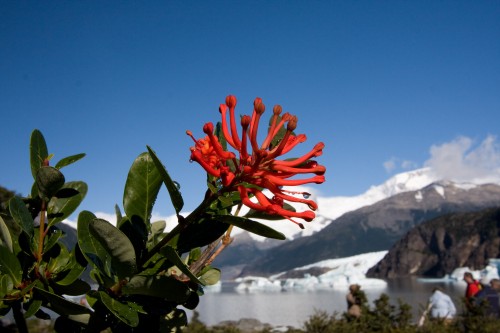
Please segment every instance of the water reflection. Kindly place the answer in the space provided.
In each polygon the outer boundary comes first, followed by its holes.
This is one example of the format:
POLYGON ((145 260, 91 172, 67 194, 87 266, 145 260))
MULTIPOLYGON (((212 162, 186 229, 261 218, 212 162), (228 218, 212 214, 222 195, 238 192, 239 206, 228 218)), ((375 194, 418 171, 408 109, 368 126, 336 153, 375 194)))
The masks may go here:
MULTIPOLYGON (((268 292, 245 294, 236 293, 232 284, 224 284, 221 293, 208 293, 201 297, 200 304, 196 310, 200 315, 200 320, 210 326, 226 320, 237 320, 243 318, 254 318, 274 326, 287 326, 302 327, 304 322, 317 310, 322 310, 331 313, 343 313, 346 309, 345 297, 347 290, 339 290, 300 292, 268 292)), ((424 282, 414 278, 390 280, 385 288, 369 289, 364 288, 368 299, 371 303, 383 293, 389 295, 392 303, 396 305, 398 298, 412 306, 414 320, 417 321, 434 287, 438 286, 452 298, 460 312, 461 306, 461 299, 465 290, 465 284, 461 283, 441 282, 434 281, 424 282)))

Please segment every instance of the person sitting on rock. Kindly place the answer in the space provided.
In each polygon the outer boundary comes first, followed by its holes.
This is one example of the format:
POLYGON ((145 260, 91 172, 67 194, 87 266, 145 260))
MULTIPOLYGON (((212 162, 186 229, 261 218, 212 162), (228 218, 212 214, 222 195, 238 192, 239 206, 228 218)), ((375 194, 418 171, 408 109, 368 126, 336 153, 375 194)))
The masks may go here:
POLYGON ((348 318, 352 319, 356 319, 360 317, 362 313, 361 305, 366 301, 366 297, 363 291, 361 291, 361 286, 358 284, 351 284, 349 287, 349 292, 346 296, 347 304, 347 314, 348 318))
POLYGON ((491 280, 487 278, 481 280, 482 288, 474 295, 474 304, 479 314, 495 318, 500 318, 500 311, 499 298, 498 291, 494 289, 499 287, 498 285, 500 282, 498 279, 493 279, 491 280))

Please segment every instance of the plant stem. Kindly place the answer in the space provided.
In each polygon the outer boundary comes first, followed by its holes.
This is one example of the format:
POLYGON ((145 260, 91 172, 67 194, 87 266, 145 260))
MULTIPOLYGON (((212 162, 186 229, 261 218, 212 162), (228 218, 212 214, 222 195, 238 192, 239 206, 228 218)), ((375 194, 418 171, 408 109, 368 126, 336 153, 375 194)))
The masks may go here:
POLYGON ((39 235, 39 239, 38 250, 37 259, 38 263, 41 262, 43 254, 43 248, 44 238, 46 234, 44 228, 45 228, 45 224, 46 206, 45 200, 42 200, 40 214, 39 235))
POLYGON ((21 307, 21 301, 17 301, 12 304, 13 314, 19 333, 29 333, 27 326, 26 320, 24 317, 21 307))

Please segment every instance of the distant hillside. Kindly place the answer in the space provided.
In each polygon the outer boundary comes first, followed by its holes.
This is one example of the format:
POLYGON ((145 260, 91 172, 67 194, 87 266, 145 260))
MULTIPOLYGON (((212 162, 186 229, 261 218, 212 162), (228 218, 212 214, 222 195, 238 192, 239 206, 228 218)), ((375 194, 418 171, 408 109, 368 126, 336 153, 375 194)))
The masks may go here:
POLYGON ((500 257, 500 208, 492 208, 470 213, 454 213, 428 221, 416 227, 409 232, 391 248, 387 255, 375 266, 368 271, 368 277, 387 278, 403 277, 412 275, 419 276, 441 277, 452 272, 456 267, 468 267, 475 271, 487 265, 487 259, 500 257))
MULTIPOLYGON (((401 193, 380 201, 372 205, 344 214, 319 232, 307 237, 303 237, 290 241, 254 256, 252 260, 246 259, 238 263, 227 263, 222 256, 214 262, 220 268, 237 264, 244 266, 241 271, 241 275, 269 275, 324 260, 389 249, 410 230, 421 223, 445 214, 456 212, 470 212, 500 205, 500 186, 491 184, 487 185, 464 187, 449 182, 433 183, 420 190, 401 193)), ((228 249, 229 252, 236 249, 228 249)))

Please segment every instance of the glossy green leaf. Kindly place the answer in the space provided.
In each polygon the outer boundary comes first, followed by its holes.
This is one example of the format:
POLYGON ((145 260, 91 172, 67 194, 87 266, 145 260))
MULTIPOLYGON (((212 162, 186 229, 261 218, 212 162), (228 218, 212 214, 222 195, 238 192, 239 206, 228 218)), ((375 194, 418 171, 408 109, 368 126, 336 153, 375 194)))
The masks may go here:
POLYGON ((65 285, 60 285, 56 283, 51 284, 51 285, 56 293, 60 295, 62 294, 67 295, 74 296, 83 295, 87 293, 91 289, 90 285, 86 282, 80 279, 75 279, 71 284, 65 285))
POLYGON ((36 179, 36 175, 39 168, 43 165, 43 161, 48 157, 48 151, 46 143, 44 137, 40 131, 35 129, 31 134, 30 143, 30 163, 33 179, 36 179))
POLYGON ((183 273, 188 277, 189 277, 191 281, 198 283, 198 284, 201 283, 196 276, 192 274, 192 273, 179 256, 178 254, 172 247, 168 246, 164 246, 159 252, 163 255, 171 262, 183 273))
POLYGON ((9 210, 14 220, 20 227, 29 237, 33 237, 34 227, 34 222, 28 209, 22 199, 16 196, 9 200, 9 210))
POLYGON ((142 314, 147 314, 147 311, 145 311, 143 306, 140 304, 136 302, 127 301, 127 305, 135 311, 142 314))
POLYGON ((152 223, 151 226, 151 232, 148 238, 148 248, 152 248, 154 246, 160 241, 164 234, 163 233, 165 229, 166 225, 166 221, 162 220, 161 221, 157 221, 152 223))
POLYGON ((47 253, 45 253, 45 256, 51 256, 47 265, 47 271, 52 274, 56 274, 63 271, 68 264, 70 260, 70 254, 65 246, 61 243, 57 243, 53 249, 47 253))
POLYGON ((0 299, 3 299, 4 296, 11 291, 14 287, 12 280, 9 276, 10 275, 1 274, 0 277, 0 299))
POLYGON ((39 197, 47 201, 54 196, 57 191, 64 185, 65 179, 64 175, 57 169, 53 167, 49 166, 42 166, 37 172, 35 179, 37 185, 39 197))
POLYGON ((87 155, 85 153, 82 153, 78 154, 66 157, 62 159, 56 164, 55 168, 60 169, 71 164, 72 164, 81 159, 87 155))
POLYGON ((153 162, 161 176, 161 178, 167 189, 169 193, 172 203, 177 214, 182 210, 184 203, 182 196, 179 189, 171 178, 166 169, 161 162, 155 153, 151 148, 152 147, 147 146, 148 152, 151 157, 153 162))
POLYGON ((99 291, 99 296, 101 301, 108 309, 112 314, 127 325, 132 327, 136 327, 139 323, 139 316, 137 311, 129 306, 128 304, 122 303, 115 299, 111 297, 106 293, 102 291, 99 291))
POLYGON ((208 217, 196 223, 190 223, 180 234, 177 241, 177 250, 181 253, 187 252, 194 248, 206 246, 216 240, 224 234, 229 227, 229 224, 222 221, 208 217))
POLYGON ((123 294, 135 295, 133 294, 141 295, 145 295, 163 298, 168 301, 181 303, 186 301, 190 292, 186 284, 172 277, 162 275, 160 276, 153 276, 135 275, 130 280, 122 289, 123 294))
POLYGON ((137 271, 136 256, 134 248, 128 237, 121 231, 103 219, 94 219, 90 221, 89 228, 90 232, 94 239, 96 239, 111 257, 111 265, 112 269, 119 279, 122 279, 134 275, 137 271))
POLYGON ((203 273, 199 279, 203 285, 214 285, 220 281, 221 276, 221 272, 220 270, 215 268, 212 268, 207 271, 203 273))
POLYGON ((17 258, 10 250, 3 246, 0 246, 0 272, 9 276, 14 284, 16 286, 20 285, 22 280, 22 270, 20 262, 17 258))
MULTIPOLYGON (((135 215, 142 219, 146 223, 148 223, 151 215, 153 206, 156 200, 162 181, 160 174, 154 164, 149 154, 145 152, 138 156, 133 163, 129 171, 125 186, 123 201, 123 207, 126 215, 131 219, 135 215)), ((148 232, 150 226, 146 224, 148 232)))
POLYGON ((285 235, 265 225, 255 221, 246 218, 229 215, 218 215, 213 218, 226 223, 231 224, 242 229, 264 237, 282 240, 286 239, 285 235))
POLYGON ((82 252, 81 252, 80 246, 76 245, 70 256, 70 264, 66 267, 67 271, 59 277, 59 274, 56 283, 59 285, 64 286, 72 284, 75 280, 79 278, 85 270, 87 266, 87 261, 82 252))
POLYGON ((148 237, 148 232, 145 223, 138 216, 134 215, 131 219, 127 217, 122 218, 121 222, 119 225, 118 229, 124 233, 128 238, 134 247, 135 255, 140 258, 146 251, 146 244, 148 237))
POLYGON ((42 301, 40 300, 35 299, 31 301, 30 301, 28 305, 28 308, 24 314, 25 319, 26 318, 29 318, 35 314, 41 307, 42 305, 42 301))
POLYGON ((118 205, 115 204, 115 212, 117 224, 120 224, 123 217, 120 209, 118 205))
POLYGON ((53 293, 50 292, 38 287, 33 287, 34 291, 42 298, 47 302, 43 305, 50 309, 51 309, 61 315, 75 315, 80 314, 91 313, 91 310, 86 307, 53 293))
POLYGON ((92 269, 90 272, 90 277, 95 281, 96 281, 99 286, 106 288, 110 288, 115 285, 117 281, 97 269, 92 269))
POLYGON ((55 231, 51 231, 45 238, 44 247, 43 251, 44 253, 48 251, 59 241, 62 236, 63 238, 63 231, 61 230, 53 230, 55 231))
POLYGON ((0 246, 3 246, 7 248, 11 253, 13 250, 13 244, 10 232, 5 222, 1 216, 0 217, 0 246))
POLYGON ((48 216, 54 215, 54 217, 49 219, 49 226, 52 226, 68 218, 78 207, 84 199, 87 193, 88 187, 86 183, 81 181, 71 181, 73 182, 68 182, 63 185, 63 188, 76 190, 80 194, 72 196, 68 198, 59 198, 53 197, 49 202, 47 210, 48 216))
POLYGON ((202 251, 200 247, 192 249, 189 253, 189 256, 186 258, 188 259, 187 264, 190 264, 195 261, 199 260, 202 254, 202 251))
POLYGON ((77 227, 78 244, 82 253, 90 264, 105 275, 109 277, 111 276, 111 256, 104 248, 90 233, 89 226, 91 221, 96 218, 94 214, 88 211, 83 211, 78 215, 77 227))

